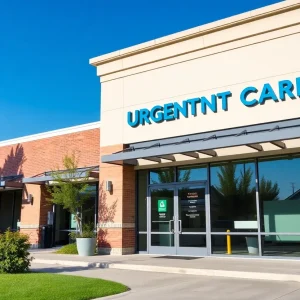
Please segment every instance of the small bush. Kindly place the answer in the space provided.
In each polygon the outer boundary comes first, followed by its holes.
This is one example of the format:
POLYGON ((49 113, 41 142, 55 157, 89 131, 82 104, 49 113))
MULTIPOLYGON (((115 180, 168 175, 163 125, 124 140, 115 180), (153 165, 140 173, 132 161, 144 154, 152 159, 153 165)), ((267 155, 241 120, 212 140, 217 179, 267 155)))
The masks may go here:
POLYGON ((82 233, 76 232, 72 232, 69 234, 72 240, 75 240, 77 238, 96 238, 96 233, 94 231, 94 227, 93 223, 86 223, 88 224, 83 224, 83 226, 82 233))
POLYGON ((66 245, 61 248, 55 252, 58 254, 78 254, 76 243, 73 243, 66 245))
POLYGON ((21 273, 28 272, 32 258, 29 257, 30 253, 28 251, 30 247, 29 238, 28 236, 19 232, 12 232, 8 229, 4 234, 0 234, 0 273, 21 273))

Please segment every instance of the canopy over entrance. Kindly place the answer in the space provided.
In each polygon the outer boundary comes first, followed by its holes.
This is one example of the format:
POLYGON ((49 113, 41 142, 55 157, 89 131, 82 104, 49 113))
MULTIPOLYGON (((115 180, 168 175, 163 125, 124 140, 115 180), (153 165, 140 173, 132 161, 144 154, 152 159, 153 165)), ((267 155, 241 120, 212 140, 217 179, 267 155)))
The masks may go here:
MULTIPOLYGON (((98 181, 99 179, 99 166, 91 166, 93 167, 79 168, 78 168, 76 172, 70 176, 71 175, 64 173, 67 171, 65 170, 61 170, 62 174, 62 178, 63 178, 67 181, 77 179, 86 178, 88 175, 89 181, 98 181)), ((23 178, 23 183, 30 184, 36 184, 40 185, 45 184, 50 184, 55 180, 53 175, 53 171, 48 171, 41 174, 39 174, 33 177, 23 178)))
POLYGON ((214 131, 184 136, 130 144, 122 151, 108 155, 102 156, 102 162, 106 163, 138 165, 146 164, 142 162, 155 163, 160 163, 199 159, 204 158, 243 154, 258 152, 262 153, 268 151, 290 149, 300 147, 300 119, 287 120, 275 122, 214 131))
POLYGON ((9 190, 18 189, 22 189, 24 185, 23 185, 22 181, 23 175, 13 175, 11 176, 6 176, 0 177, 0 190, 9 190))

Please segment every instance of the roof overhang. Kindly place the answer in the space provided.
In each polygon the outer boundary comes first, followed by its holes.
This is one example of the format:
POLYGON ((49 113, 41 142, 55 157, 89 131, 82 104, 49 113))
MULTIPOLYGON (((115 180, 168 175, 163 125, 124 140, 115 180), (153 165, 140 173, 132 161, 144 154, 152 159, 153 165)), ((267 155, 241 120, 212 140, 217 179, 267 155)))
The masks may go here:
POLYGON ((176 161, 176 155, 182 155, 190 159, 199 159, 203 155, 216 158, 223 149, 244 146, 249 149, 249 153, 252 151, 263 153, 265 150, 264 144, 268 143, 275 149, 280 150, 288 148, 286 140, 300 139, 300 119, 294 119, 288 120, 236 128, 196 134, 191 135, 138 143, 128 145, 123 151, 118 152, 108 155, 102 156, 101 161, 105 163, 122 164, 139 165, 139 160, 145 160, 152 163, 172 162, 176 161))
POLYGON ((20 180, 22 179, 23 175, 12 175, 14 176, 10 176, 0 177, 0 190, 9 190, 22 189, 24 185, 20 180))
MULTIPOLYGON (((84 179, 88 178, 88 181, 91 182, 95 181, 95 182, 99 181, 99 166, 93 166, 95 167, 80 168, 75 172, 70 175, 66 173, 63 173, 66 171, 61 171, 62 173, 61 178, 65 180, 66 181, 75 181, 73 180, 79 181, 80 179, 84 179)), ((46 184, 51 184, 55 183, 55 176, 51 175, 54 173, 50 171, 34 177, 23 178, 22 182, 25 184, 35 184, 39 185, 46 184)))

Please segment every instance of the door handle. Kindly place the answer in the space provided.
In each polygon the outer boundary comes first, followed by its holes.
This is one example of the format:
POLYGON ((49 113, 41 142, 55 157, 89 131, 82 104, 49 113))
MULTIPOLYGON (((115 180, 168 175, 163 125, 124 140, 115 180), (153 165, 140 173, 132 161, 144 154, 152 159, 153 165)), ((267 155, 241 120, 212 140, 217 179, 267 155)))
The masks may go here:
POLYGON ((179 233, 182 234, 182 220, 178 220, 179 224, 179 233))
POLYGON ((173 231, 171 227, 171 222, 174 222, 174 220, 170 220, 169 223, 169 232, 174 233, 174 229, 173 231))

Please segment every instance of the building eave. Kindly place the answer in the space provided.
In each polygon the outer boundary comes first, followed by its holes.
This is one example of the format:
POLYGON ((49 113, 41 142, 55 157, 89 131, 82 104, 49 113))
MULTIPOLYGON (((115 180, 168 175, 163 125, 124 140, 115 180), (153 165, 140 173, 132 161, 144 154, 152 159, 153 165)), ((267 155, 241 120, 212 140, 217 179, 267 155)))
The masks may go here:
POLYGON ((271 16, 300 8, 300 0, 290 0, 281 2, 268 6, 257 9, 237 15, 217 21, 203 25, 190 29, 173 34, 130 47, 92 58, 89 61, 90 64, 96 67, 113 61, 156 49, 176 43, 212 33, 254 21, 260 19, 266 18, 271 16))

